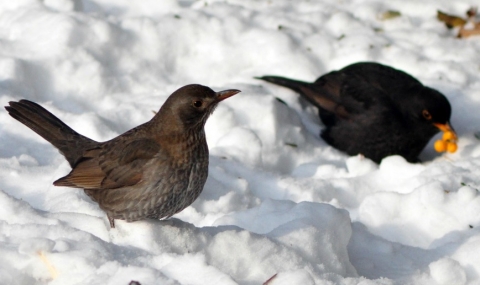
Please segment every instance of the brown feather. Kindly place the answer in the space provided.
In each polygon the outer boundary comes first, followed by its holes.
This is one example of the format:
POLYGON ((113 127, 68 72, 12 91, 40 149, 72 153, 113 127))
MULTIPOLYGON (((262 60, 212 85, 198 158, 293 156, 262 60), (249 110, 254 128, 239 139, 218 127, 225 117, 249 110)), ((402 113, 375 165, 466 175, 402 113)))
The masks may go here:
POLYGON ((58 148, 68 161, 73 171, 53 183, 57 186, 80 188, 106 212, 111 228, 115 227, 114 219, 121 219, 131 221, 149 218, 163 218, 168 217, 190 205, 202 191, 208 175, 208 151, 204 130, 205 122, 220 101, 237 94, 239 90, 225 90, 217 93, 205 86, 194 84, 183 87, 174 92, 150 121, 138 126, 107 142, 97 142, 80 135, 38 104, 25 100, 18 102, 10 102, 6 109, 11 116, 27 126, 58 148), (196 102, 201 102, 200 106, 195 105, 196 102))
POLYGON ((94 158, 80 161, 71 172, 66 176, 54 182, 54 186, 63 186, 80 188, 89 189, 96 189, 101 188, 102 181, 105 179, 105 174, 102 170, 98 164, 98 160, 94 158))

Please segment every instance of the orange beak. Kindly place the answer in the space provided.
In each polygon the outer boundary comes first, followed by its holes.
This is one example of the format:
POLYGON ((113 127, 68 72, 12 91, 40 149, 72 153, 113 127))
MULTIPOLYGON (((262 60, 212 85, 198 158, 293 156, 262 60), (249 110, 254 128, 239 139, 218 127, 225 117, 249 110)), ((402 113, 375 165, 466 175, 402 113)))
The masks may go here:
POLYGON ((451 127, 450 123, 447 122, 446 124, 434 123, 434 127, 435 126, 443 132, 444 132, 444 136, 448 136, 449 137, 444 139, 446 140, 450 140, 455 141, 457 140, 457 136, 455 130, 451 127))
POLYGON ((446 124, 434 123, 434 127, 435 126, 442 131, 445 132, 449 131, 454 133, 456 134, 454 130, 448 122, 446 124))

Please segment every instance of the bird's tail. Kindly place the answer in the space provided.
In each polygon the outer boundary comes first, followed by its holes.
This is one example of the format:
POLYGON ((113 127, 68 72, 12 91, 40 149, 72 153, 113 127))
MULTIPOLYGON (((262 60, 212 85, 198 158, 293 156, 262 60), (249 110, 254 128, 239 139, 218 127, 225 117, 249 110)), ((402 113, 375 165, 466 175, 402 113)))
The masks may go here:
POLYGON ((263 80, 271 83, 286 87, 295 91, 299 93, 303 93, 303 90, 311 85, 311 83, 301 81, 287 78, 278 76, 270 76, 266 75, 268 76, 256 77, 254 78, 258 79, 263 80))
POLYGON ((334 88, 339 88, 334 85, 331 86, 327 84, 319 84, 318 80, 314 83, 310 83, 277 76, 264 76, 255 78, 286 87, 295 91, 314 105, 319 108, 321 116, 324 111, 336 114, 340 117, 347 117, 347 113, 341 105, 338 98, 334 94, 339 92, 334 88))
POLYGON ((65 157, 72 167, 75 165, 82 156, 84 150, 95 147, 98 143, 76 132, 51 113, 36 103, 24 99, 17 102, 9 102, 9 106, 4 107, 11 116, 28 127, 41 136, 57 148, 65 157))

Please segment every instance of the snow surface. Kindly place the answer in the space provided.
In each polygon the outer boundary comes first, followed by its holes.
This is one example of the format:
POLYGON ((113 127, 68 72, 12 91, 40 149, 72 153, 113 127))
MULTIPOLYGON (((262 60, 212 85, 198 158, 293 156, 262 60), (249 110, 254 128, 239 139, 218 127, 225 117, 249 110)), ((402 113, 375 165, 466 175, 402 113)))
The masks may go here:
POLYGON ((217 90, 237 88, 243 92, 221 103, 206 125, 211 155, 208 180, 200 198, 184 211, 165 221, 148 220, 132 223, 116 221, 117 228, 110 229, 104 213, 80 190, 52 186, 52 182, 71 170, 62 156, 40 137, 0 110, 0 284, 128 284, 132 279, 144 284, 262 284, 276 274, 267 284, 480 284, 480 142, 478 138, 480 115, 480 37, 461 40, 436 19, 436 9, 460 15, 478 2, 474 0, 323 0, 242 0, 202 1, 184 0, 138 1, 120 0, 0 0, 0 103, 26 98, 40 103, 79 132, 102 142, 148 120, 174 90, 189 83, 199 83, 217 90), (290 90, 255 80, 254 76, 273 74, 308 80, 357 61, 376 61, 402 69, 447 95, 453 107, 452 123, 459 135, 459 149, 455 154, 441 155, 434 153, 432 141, 422 153, 423 164, 411 164, 397 156, 385 158, 379 166, 359 156, 349 157, 327 145, 317 136, 322 126, 314 109, 290 90), (397 19, 381 20, 381 14, 391 9, 402 13, 397 19))

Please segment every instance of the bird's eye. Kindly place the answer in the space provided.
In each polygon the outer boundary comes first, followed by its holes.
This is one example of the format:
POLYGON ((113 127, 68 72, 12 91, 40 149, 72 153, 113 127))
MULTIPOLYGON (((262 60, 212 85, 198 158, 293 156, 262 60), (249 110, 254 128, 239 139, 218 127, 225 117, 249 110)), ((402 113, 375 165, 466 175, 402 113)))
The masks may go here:
POLYGON ((194 107, 198 108, 202 107, 203 103, 202 101, 198 100, 196 101, 194 101, 193 104, 194 107))
POLYGON ((432 115, 430 114, 428 110, 424 109, 422 112, 423 117, 427 120, 431 120, 432 119, 432 115))

